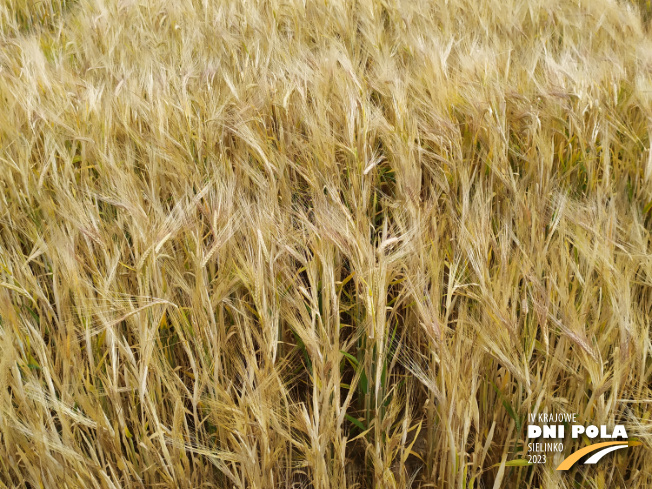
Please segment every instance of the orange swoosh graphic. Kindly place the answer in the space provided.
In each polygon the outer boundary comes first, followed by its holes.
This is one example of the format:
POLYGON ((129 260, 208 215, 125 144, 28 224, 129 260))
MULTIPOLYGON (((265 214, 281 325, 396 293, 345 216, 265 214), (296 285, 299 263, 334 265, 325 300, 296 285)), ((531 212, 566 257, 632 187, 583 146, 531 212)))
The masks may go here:
POLYGON ((563 471, 570 469, 577 461, 585 455, 605 447, 617 445, 630 446, 636 446, 641 444, 641 442, 635 441, 626 442, 620 441, 614 442, 605 442, 589 445, 571 454, 558 466, 556 470, 563 471))

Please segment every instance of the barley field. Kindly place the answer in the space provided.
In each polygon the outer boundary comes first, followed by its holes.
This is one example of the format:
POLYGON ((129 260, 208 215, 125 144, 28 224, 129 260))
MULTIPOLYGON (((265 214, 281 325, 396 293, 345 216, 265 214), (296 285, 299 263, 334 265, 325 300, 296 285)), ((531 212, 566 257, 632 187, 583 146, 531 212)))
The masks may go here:
POLYGON ((652 488, 652 151, 652 6, 640 0, 0 0, 0 488, 233 488, 240 489, 421 488, 652 488), (547 463, 529 464, 527 429, 531 413, 575 413, 581 425, 625 425, 629 439, 642 444, 567 471, 555 470, 566 455, 597 440, 566 438, 564 453, 549 454, 547 463))

